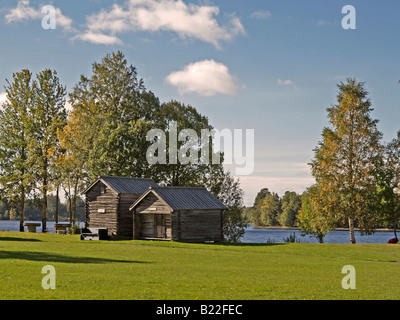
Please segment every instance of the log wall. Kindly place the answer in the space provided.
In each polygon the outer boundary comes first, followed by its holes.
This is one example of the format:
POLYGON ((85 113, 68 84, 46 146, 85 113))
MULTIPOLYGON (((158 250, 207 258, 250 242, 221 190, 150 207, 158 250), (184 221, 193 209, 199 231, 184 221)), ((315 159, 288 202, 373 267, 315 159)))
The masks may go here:
POLYGON ((139 197, 141 195, 135 194, 120 194, 119 207, 119 230, 118 239, 123 240, 129 240, 133 239, 133 212, 130 211, 129 208, 139 197))
POLYGON ((203 242, 208 241, 221 242, 223 241, 222 220, 222 210, 187 210, 185 211, 179 211, 177 219, 179 224, 173 224, 179 229, 174 231, 174 235, 177 234, 178 241, 189 242, 203 242))
POLYGON ((155 195, 151 193, 145 197, 135 209, 134 230, 134 238, 149 239, 161 239, 172 240, 172 226, 170 208, 162 201, 158 199, 155 195))
POLYGON ((86 194, 85 206, 86 212, 86 218, 85 225, 89 228, 108 228, 108 237, 115 238, 118 236, 118 229, 119 225, 118 216, 118 211, 119 197, 117 193, 110 188, 109 188, 101 182, 99 182, 91 188, 86 194), (100 192, 103 187, 104 189, 104 193, 100 192))

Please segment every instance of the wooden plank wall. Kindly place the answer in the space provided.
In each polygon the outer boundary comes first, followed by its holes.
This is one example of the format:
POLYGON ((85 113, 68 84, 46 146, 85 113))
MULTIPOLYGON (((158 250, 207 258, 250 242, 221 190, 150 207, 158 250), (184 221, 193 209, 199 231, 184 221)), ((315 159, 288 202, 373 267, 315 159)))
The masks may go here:
POLYGON ((135 209, 135 233, 134 238, 151 238, 153 239, 158 237, 156 229, 157 227, 155 223, 155 215, 161 214, 164 216, 163 220, 165 224, 164 226, 165 230, 165 239, 172 240, 172 223, 171 219, 170 210, 165 204, 164 202, 159 200, 154 194, 150 193, 141 202, 135 209))
MULTIPOLYGON (((146 239, 146 238, 151 239, 156 239, 160 237, 157 234, 157 228, 155 224, 155 216, 157 215, 145 213, 141 213, 137 215, 138 229, 137 234, 137 238, 146 239)), ((164 229, 165 237, 162 239, 171 240, 171 216, 168 214, 164 214, 164 229)))
POLYGON ((101 193, 100 189, 102 182, 99 181, 96 185, 91 188, 86 194, 86 227, 99 228, 107 228, 109 237, 116 238, 118 234, 118 207, 119 199, 118 194, 111 189, 107 187, 103 184, 105 188, 105 193, 101 193), (100 213, 98 209, 105 209, 105 213, 100 213))
POLYGON ((150 193, 140 202, 140 203, 136 208, 136 212, 139 213, 147 213, 154 214, 158 213, 163 214, 168 214, 170 213, 170 209, 166 206, 164 202, 158 199, 154 194, 150 193))
POLYGON ((120 194, 119 211, 119 230, 118 239, 123 240, 128 240, 133 239, 133 211, 130 211, 129 208, 139 197, 141 195, 135 194, 120 194))
POLYGON ((178 233, 179 241, 190 242, 199 242, 210 241, 221 242, 223 241, 222 220, 222 210, 189 210, 184 211, 179 211, 178 215, 179 223, 178 225, 179 229, 173 233, 178 233))

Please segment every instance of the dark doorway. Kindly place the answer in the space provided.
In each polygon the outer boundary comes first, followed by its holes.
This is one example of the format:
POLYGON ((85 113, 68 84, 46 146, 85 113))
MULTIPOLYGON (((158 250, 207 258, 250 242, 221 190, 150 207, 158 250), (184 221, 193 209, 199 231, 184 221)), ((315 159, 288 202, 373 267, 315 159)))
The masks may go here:
POLYGON ((160 214, 155 214, 154 217, 155 235, 156 238, 165 238, 166 236, 165 219, 164 215, 160 214))

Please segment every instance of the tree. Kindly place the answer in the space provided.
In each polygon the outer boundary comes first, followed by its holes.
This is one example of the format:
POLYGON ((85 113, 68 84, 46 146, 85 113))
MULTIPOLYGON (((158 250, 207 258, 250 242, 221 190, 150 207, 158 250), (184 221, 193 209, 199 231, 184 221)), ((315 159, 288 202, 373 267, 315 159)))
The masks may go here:
POLYGON ((223 154, 220 163, 213 164, 212 158, 212 142, 210 138, 202 139, 202 130, 208 130, 210 133, 213 128, 209 122, 208 118, 199 113, 193 106, 183 104, 177 101, 171 101, 163 104, 156 112, 154 118, 154 127, 164 132, 166 140, 166 162, 154 164, 153 176, 156 181, 173 186, 207 186, 213 193, 218 194, 218 182, 224 181, 223 158, 223 154), (196 138, 193 142, 185 137, 179 139, 179 134, 184 130, 191 131, 196 138), (207 156, 202 156, 203 145, 207 150, 207 156), (173 146, 172 140, 175 140, 175 146, 173 146))
POLYGON ((23 70, 20 72, 13 74, 13 80, 11 83, 6 79, 7 85, 6 87, 7 99, 0 110, 0 176, 1 174, 0 182, 3 196, 12 208, 13 215, 19 205, 20 227, 20 231, 24 232, 24 213, 26 197, 29 192, 31 177, 28 162, 28 140, 30 135, 28 127, 28 122, 30 111, 30 107, 33 102, 33 97, 31 88, 32 84, 32 73, 28 70, 23 70))
POLYGON ((223 228, 224 240, 227 242, 239 242, 240 238, 244 235, 247 224, 246 220, 242 212, 243 206, 243 191, 240 187, 240 181, 233 178, 230 174, 230 172, 226 172, 223 179, 221 188, 219 194, 216 196, 227 206, 228 210, 226 210, 223 216, 223 228))
POLYGON ((400 199, 398 195, 393 192, 393 189, 399 185, 400 181, 400 130, 397 134, 397 137, 387 144, 386 144, 384 152, 381 158, 377 162, 374 171, 374 176, 377 187, 374 201, 371 202, 376 213, 381 219, 381 223, 385 226, 393 229, 395 237, 397 238, 397 234, 396 230, 400 222, 400 199))
POLYGON ((322 135, 322 140, 314 150, 315 158, 311 163, 312 173, 320 187, 321 196, 329 200, 327 211, 334 212, 338 220, 347 220, 350 234, 350 242, 355 244, 354 228, 356 222, 364 233, 372 233, 376 225, 376 217, 370 209, 369 203, 375 190, 374 180, 372 176, 373 166, 381 151, 380 139, 382 135, 377 128, 377 120, 373 120, 370 115, 372 108, 363 83, 359 83, 354 79, 349 78, 346 83, 341 82, 338 86, 337 104, 327 109, 331 128, 324 128, 322 135))
POLYGON ((252 209, 251 217, 252 221, 255 225, 256 226, 260 226, 262 225, 261 218, 261 209, 262 203, 264 199, 270 192, 268 189, 269 188, 264 188, 260 190, 256 196, 252 209))
POLYGON ((321 190, 318 184, 317 184, 307 189, 307 191, 303 195, 302 204, 297 217, 297 223, 301 230, 303 236, 308 235, 315 237, 320 243, 323 243, 325 235, 329 233, 334 227, 335 222, 333 217, 329 216, 329 212, 325 212, 324 207, 324 199, 321 195, 321 190))
POLYGON ((278 221, 281 226, 292 227, 296 226, 297 215, 301 207, 301 198, 297 193, 293 192, 286 191, 281 200, 281 212, 278 217, 278 221))
POLYGON ((119 175, 143 177, 147 175, 147 162, 145 163, 146 150, 145 146, 149 144, 144 138, 150 127, 150 120, 159 103, 158 99, 144 87, 143 80, 138 78, 136 68, 128 64, 122 52, 108 54, 99 62, 94 62, 92 66, 92 76, 88 78, 82 75, 79 83, 75 86, 73 91, 70 95, 70 101, 72 105, 73 122, 68 130, 80 132, 72 134, 77 138, 76 144, 83 144, 87 152, 83 151, 75 156, 84 163, 84 169, 91 180, 95 179, 100 175, 119 175))
POLYGON ((261 209, 261 215, 260 219, 263 226, 275 226, 279 224, 277 219, 281 211, 281 204, 280 199, 278 194, 273 192, 266 195, 262 202, 261 209))
POLYGON ((28 152, 29 162, 33 171, 33 176, 37 186, 41 190, 42 206, 42 230, 46 233, 47 209, 47 195, 53 182, 52 169, 53 164, 51 160, 52 151, 58 143, 57 131, 65 125, 66 117, 65 102, 66 88, 61 85, 56 72, 49 69, 46 69, 37 75, 37 82, 35 82, 33 87, 34 99, 30 110, 29 125, 31 134, 29 138, 28 152))

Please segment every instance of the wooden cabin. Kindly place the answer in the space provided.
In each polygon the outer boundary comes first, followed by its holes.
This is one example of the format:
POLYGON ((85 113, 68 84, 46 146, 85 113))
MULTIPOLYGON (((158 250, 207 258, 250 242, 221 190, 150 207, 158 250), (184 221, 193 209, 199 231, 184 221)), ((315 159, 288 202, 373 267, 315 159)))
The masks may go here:
POLYGON ((150 187, 145 193, 134 202, 130 208, 133 215, 133 239, 146 239, 169 240, 187 242, 204 242, 208 241, 219 242, 223 242, 223 233, 222 222, 223 212, 227 209, 220 200, 215 197, 204 188, 178 187, 150 187))
POLYGON ((128 208, 145 192, 151 187, 155 187, 159 186, 153 180, 149 179, 122 177, 99 176, 101 177, 90 185, 83 193, 85 196, 85 228, 106 228, 110 239, 120 240, 133 238, 133 223, 132 214, 128 208))

